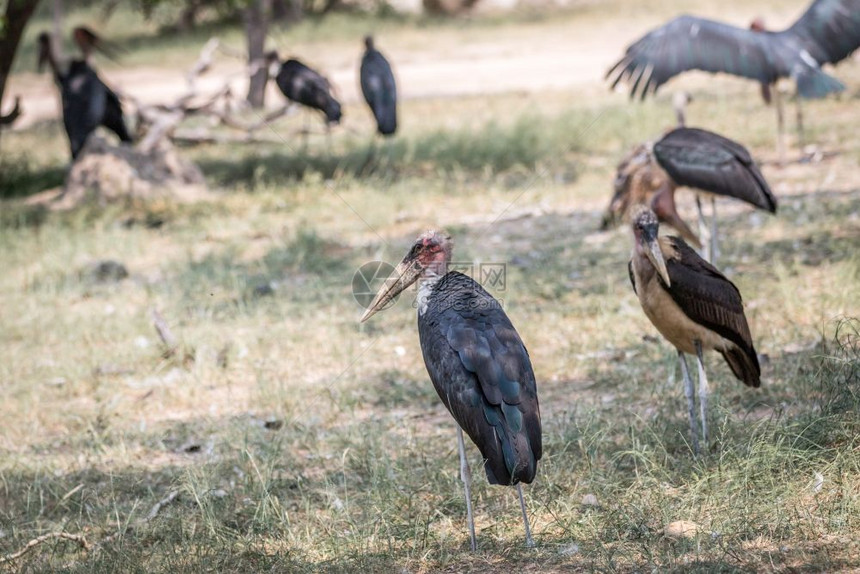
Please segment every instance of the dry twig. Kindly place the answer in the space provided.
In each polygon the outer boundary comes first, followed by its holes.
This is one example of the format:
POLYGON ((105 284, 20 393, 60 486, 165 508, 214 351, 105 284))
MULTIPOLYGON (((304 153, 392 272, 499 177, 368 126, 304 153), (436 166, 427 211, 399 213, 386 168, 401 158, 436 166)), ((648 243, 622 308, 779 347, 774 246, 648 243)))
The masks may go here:
POLYGON ((165 346, 167 354, 173 354, 178 347, 177 341, 164 319, 157 309, 153 309, 152 312, 153 324, 159 337, 165 346))
POLYGON ((52 532, 40 536, 29 541, 23 548, 16 552, 0 557, 0 564, 2 564, 18 559, 35 547, 46 541, 59 538, 69 540, 76 542, 85 550, 89 551, 92 548, 83 535, 63 532, 52 532))

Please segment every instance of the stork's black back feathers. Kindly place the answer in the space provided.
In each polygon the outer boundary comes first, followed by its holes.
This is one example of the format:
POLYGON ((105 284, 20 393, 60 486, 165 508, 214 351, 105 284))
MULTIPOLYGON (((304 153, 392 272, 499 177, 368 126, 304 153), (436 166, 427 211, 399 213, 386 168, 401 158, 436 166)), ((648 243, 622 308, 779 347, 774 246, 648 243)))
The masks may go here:
POLYGON ((325 114, 328 123, 339 123, 342 115, 340 103, 333 97, 330 84, 326 78, 298 60, 290 59, 283 63, 276 77, 276 83, 283 94, 290 100, 321 111, 325 114))
POLYGON ((742 200, 774 214, 777 207, 777 201, 761 172, 752 159, 747 149, 735 142, 718 134, 702 129, 681 127, 673 130, 660 139, 653 147, 655 157, 660 165, 679 186, 685 186, 742 200))
POLYGON ((117 95, 105 85, 91 66, 82 60, 72 60, 66 73, 58 77, 60 85, 63 107, 63 121, 70 143, 72 158, 76 158, 92 132, 100 125, 110 129, 124 142, 133 141, 125 125, 121 104, 117 95))
POLYGON ((388 61, 379 51, 372 47, 372 42, 366 50, 361 62, 360 73, 360 82, 363 95, 371 109, 377 122, 378 132, 383 135, 393 135, 397 128, 397 114, 396 105, 397 97, 395 80, 392 70, 388 61))
POLYGON ((816 0, 810 8, 792 27, 780 32, 761 32, 685 14, 651 31, 628 47, 624 55, 607 73, 613 88, 622 81, 631 85, 630 95, 644 97, 678 74, 691 70, 726 73, 755 80, 768 85, 783 77, 792 77, 796 82, 799 96, 816 98, 845 89, 839 81, 821 71, 821 64, 839 61, 860 46, 860 0, 816 0))
POLYGON ((742 297, 736 286, 717 269, 702 258, 679 237, 660 238, 668 242, 677 255, 665 258, 671 284, 667 291, 678 306, 691 320, 711 330, 735 344, 736 348, 722 353, 736 377, 747 385, 754 387, 760 387, 760 368, 749 327, 744 313, 742 297))
POLYGON ((459 425, 463 428, 480 450, 485 460, 485 470, 490 483, 508 485, 533 481, 542 451, 541 425, 535 378, 527 350, 499 303, 476 282, 461 273, 450 272, 438 281, 428 299, 426 312, 419 313, 418 328, 426 367, 438 394, 459 425))

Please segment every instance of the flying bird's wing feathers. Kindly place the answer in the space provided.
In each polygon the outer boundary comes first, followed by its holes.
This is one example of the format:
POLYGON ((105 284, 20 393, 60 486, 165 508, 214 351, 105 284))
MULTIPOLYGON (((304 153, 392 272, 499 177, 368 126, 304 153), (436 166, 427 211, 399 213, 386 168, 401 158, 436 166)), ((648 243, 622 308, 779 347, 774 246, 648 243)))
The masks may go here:
POLYGON ((654 145, 654 155, 660 165, 677 184, 739 199, 772 213, 776 211, 777 201, 761 172, 752 159, 747 149, 736 142, 712 132, 699 129, 682 127, 669 132, 654 145))
POLYGON ((426 312, 419 316, 419 331, 427 370, 440 397, 456 420, 482 452, 489 482, 501 484, 513 484, 532 481, 542 452, 540 417, 535 379, 528 354, 519 336, 498 302, 473 280, 459 273, 453 272, 447 274, 435 287, 426 312))
POLYGON ((710 72, 722 72, 769 83, 777 80, 777 73, 768 53, 767 45, 770 40, 768 35, 685 14, 650 32, 628 47, 624 57, 609 70, 606 78, 611 78, 613 89, 621 80, 631 84, 631 97, 640 94, 643 98, 676 75, 689 70, 700 70, 710 72))
POLYGON ((846 58, 860 46, 860 0, 815 0, 802 16, 789 28, 779 34, 791 35, 800 41, 803 47, 819 64, 836 63, 846 58))

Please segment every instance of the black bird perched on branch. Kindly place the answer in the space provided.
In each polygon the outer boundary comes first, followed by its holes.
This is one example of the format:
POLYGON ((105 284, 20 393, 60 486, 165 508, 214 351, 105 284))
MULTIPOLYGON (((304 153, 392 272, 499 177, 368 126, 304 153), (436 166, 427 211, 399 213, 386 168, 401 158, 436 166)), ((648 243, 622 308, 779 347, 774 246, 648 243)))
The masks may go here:
POLYGON ((428 231, 417 239, 408 253, 379 291, 360 320, 365 321, 383 308, 414 282, 420 281, 417 300, 419 336, 426 368, 440 398, 458 423, 458 443, 472 549, 476 550, 476 543, 470 493, 471 474, 466 457, 462 430, 466 431, 483 455, 486 474, 490 484, 517 485, 528 546, 533 545, 520 482, 532 483, 542 451, 541 425, 535 377, 527 350, 500 304, 474 280, 456 271, 448 271, 452 250, 451 238, 439 231, 428 231))
MULTIPOLYGON (((117 95, 103 83, 95 71, 84 59, 76 59, 69 62, 67 69, 62 71, 53 52, 50 36, 45 32, 38 37, 39 49, 39 70, 48 64, 60 89, 63 109, 63 121, 70 143, 72 159, 76 159, 90 134, 100 125, 112 131, 124 142, 132 142, 125 123, 121 104, 117 95)), ((89 56, 90 50, 98 45, 86 41, 86 36, 78 33, 77 28, 73 36, 85 56, 89 56)))
POLYGON ((397 128, 397 99, 395 79, 392 70, 388 61, 374 46, 373 36, 366 36, 365 41, 366 50, 363 56, 360 69, 360 80, 362 92, 375 117, 379 133, 386 136, 394 134, 397 128))
MULTIPOLYGON (((290 59, 280 64, 275 79, 279 88, 287 99, 300 104, 323 112, 329 125, 339 123, 342 116, 340 103, 333 97, 331 84, 326 78, 296 59, 290 59)), ((268 65, 272 65, 280 62, 277 51, 272 51, 267 54, 268 65)))
MULTIPOLYGON (((759 21, 747 29, 688 15, 681 16, 650 32, 629 46, 625 54, 606 74, 613 88, 622 80, 631 85, 630 95, 644 98, 673 77, 688 70, 700 70, 714 73, 722 72, 755 80, 767 87, 782 78, 793 78, 799 96, 803 98, 819 98, 845 89, 841 82, 822 71, 821 65, 840 62, 860 46, 860 0, 815 0, 802 16, 789 28, 777 32, 765 31, 759 21)), ((781 155, 784 147, 782 143, 782 108, 779 100, 777 106, 781 155)), ((762 92, 767 99, 768 88, 762 92)))
MULTIPOLYGON (((710 195, 712 207, 710 241, 707 258, 713 263, 717 255, 716 196, 724 196, 740 200, 771 213, 776 213, 777 201, 764 177, 745 147, 738 143, 713 132, 696 128, 680 127, 670 131, 655 143, 639 146, 619 167, 615 182, 615 193, 604 221, 604 227, 623 216, 624 212, 638 204, 649 204, 661 222, 670 224, 686 239, 698 247, 702 245, 701 241, 678 215, 675 204, 675 193, 678 187, 689 187, 710 195)), ((707 231, 700 199, 697 193, 696 201, 699 217, 700 234, 707 231)))
POLYGON ((736 377, 750 387, 760 387, 760 367, 744 311, 740 292, 721 272, 701 258, 681 238, 668 236, 658 237, 658 222, 656 214, 642 205, 634 214, 632 226, 635 238, 635 246, 628 268, 631 282, 646 315, 658 330, 678 351, 688 405, 694 453, 699 454, 694 391, 684 354, 696 354, 698 361, 699 400, 703 443, 708 444, 707 406, 708 396, 708 383, 704 368, 703 351, 710 349, 720 352, 736 377))

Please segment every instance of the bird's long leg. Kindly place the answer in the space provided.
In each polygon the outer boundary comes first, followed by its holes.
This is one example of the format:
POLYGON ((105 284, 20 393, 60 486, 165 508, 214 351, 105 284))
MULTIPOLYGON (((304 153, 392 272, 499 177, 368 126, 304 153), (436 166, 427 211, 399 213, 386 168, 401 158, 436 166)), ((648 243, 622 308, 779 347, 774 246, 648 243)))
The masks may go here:
POLYGON ((696 203, 698 214, 699 235, 702 240, 702 255, 706 260, 710 261, 712 256, 711 250, 710 233, 704 215, 699 194, 696 194, 696 203))
POLYGON ((785 134, 784 119, 784 111, 782 93, 778 85, 774 85, 774 94, 775 104, 777 115, 777 138, 778 160, 780 167, 784 167, 786 158, 785 134))
POLYGON ((529 548, 533 548, 535 545, 534 541, 532 537, 527 514, 522 488, 520 483, 518 483, 517 488, 522 514, 524 524, 526 539, 526 546, 529 548))
POLYGON ((708 432, 707 413, 709 386, 704 366, 702 347, 701 342, 697 340, 695 344, 698 362, 698 383, 700 412, 702 428, 702 438, 706 451, 708 448, 708 432))
POLYGON ((803 121, 803 117, 802 100, 799 95, 796 98, 796 118, 798 138, 798 146, 802 151, 805 145, 805 134, 803 121))
POLYGON ((470 544, 472 552, 476 550, 476 539, 473 515, 471 501, 471 473, 465 451, 465 444, 462 430, 458 425, 458 442, 460 461, 460 472, 464 487, 467 513, 467 519, 470 536, 470 544))
POLYGON ((697 457, 699 454, 699 449, 698 432, 696 420, 695 400, 693 382, 690 376, 684 354, 679 349, 678 353, 685 387, 685 395, 687 399, 689 413, 691 434, 694 453, 697 457))
POLYGON ((712 211, 711 223, 710 252, 709 263, 715 264, 717 259, 719 256, 717 236, 717 223, 716 200, 715 196, 711 195, 712 211))

